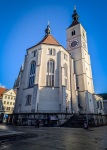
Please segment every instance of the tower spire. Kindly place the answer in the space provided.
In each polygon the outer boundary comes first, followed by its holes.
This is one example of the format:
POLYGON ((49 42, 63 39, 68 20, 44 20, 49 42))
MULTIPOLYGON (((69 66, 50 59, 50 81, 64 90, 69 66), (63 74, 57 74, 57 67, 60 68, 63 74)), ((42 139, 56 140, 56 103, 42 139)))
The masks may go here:
POLYGON ((48 20, 48 24, 46 29, 45 30, 45 34, 46 36, 50 34, 51 34, 50 24, 48 20))
POLYGON ((76 6, 74 4, 74 11, 72 15, 73 22, 76 21, 78 21, 79 17, 79 16, 76 10, 76 6))

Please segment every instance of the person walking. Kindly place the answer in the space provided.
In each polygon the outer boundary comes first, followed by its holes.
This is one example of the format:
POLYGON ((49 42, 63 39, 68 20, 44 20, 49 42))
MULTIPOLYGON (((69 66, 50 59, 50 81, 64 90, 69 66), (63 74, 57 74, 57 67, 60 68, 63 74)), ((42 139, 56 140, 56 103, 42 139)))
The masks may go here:
POLYGON ((84 121, 84 129, 87 129, 88 131, 88 125, 87 121, 84 121))
POLYGON ((40 124, 40 123, 39 119, 36 120, 37 128, 39 128, 40 124))

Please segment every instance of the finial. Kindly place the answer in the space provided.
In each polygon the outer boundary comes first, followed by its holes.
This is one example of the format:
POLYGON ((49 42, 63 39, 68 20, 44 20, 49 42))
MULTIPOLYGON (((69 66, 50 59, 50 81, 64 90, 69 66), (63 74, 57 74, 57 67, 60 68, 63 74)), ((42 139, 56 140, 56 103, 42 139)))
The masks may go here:
POLYGON ((74 12, 76 9, 76 5, 74 5, 74 12))
POLYGON ((78 21, 79 16, 76 10, 76 6, 74 4, 74 11, 72 16, 73 20, 73 22, 76 21, 78 21))
POLYGON ((48 20, 48 25, 50 25, 50 22, 48 20))
POLYGON ((49 35, 51 32, 50 26, 49 23, 50 24, 48 20, 48 23, 47 28, 45 30, 45 35, 49 35))

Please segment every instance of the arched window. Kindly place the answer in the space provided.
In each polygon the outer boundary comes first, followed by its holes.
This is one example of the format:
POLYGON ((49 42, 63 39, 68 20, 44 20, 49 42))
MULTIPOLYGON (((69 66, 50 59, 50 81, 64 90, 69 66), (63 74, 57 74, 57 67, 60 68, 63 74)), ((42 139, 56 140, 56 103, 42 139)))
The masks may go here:
POLYGON ((36 69, 36 62, 34 61, 31 62, 30 72, 29 83, 29 87, 33 87, 34 86, 34 82, 36 69))
POLYGON ((67 71, 67 65, 65 63, 64 68, 64 75, 65 85, 67 89, 67 84, 68 86, 67 82, 68 78, 67 80, 68 72, 67 73, 68 69, 67 71))
POLYGON ((47 70, 46 81, 46 85, 49 86, 54 86, 54 67, 55 65, 53 60, 49 60, 47 63, 47 70))
POLYGON ((51 55, 55 56, 55 49, 49 48, 48 50, 48 54, 51 55))
POLYGON ((31 95, 27 95, 26 98, 26 105, 31 105, 31 98, 32 96, 31 95))

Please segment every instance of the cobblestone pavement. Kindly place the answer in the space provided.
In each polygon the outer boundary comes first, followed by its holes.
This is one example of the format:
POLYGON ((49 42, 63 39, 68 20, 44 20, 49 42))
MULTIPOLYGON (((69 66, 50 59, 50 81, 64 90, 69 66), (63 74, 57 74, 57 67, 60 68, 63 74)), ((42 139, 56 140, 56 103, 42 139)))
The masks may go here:
POLYGON ((89 129, 88 131, 83 129, 77 128, 71 128, 47 127, 34 128, 33 126, 25 126, 21 127, 17 126, 4 126, 0 125, 0 132, 3 131, 17 131, 29 133, 34 133, 38 135, 37 137, 30 138, 26 139, 8 142, 0 145, 0 150, 107 150, 107 126, 100 127, 94 128, 89 129))

